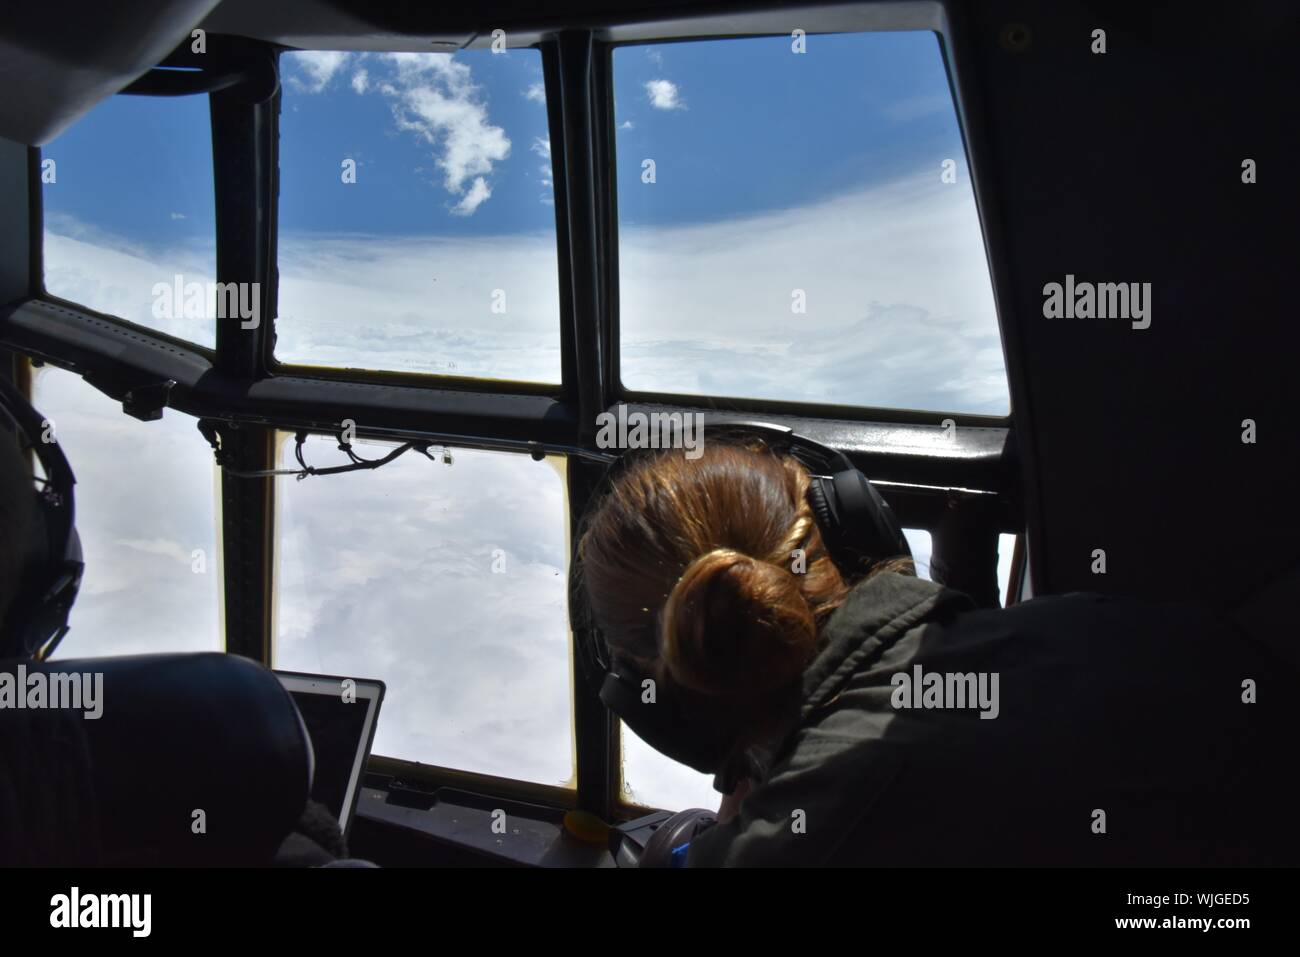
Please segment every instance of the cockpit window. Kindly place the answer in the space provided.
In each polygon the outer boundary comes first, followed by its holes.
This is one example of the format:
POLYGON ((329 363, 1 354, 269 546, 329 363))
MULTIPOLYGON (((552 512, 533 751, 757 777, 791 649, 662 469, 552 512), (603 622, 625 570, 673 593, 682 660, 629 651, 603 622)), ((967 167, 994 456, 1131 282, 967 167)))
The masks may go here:
POLYGON ((84 577, 69 619, 70 630, 56 650, 60 658, 112 655, 223 650, 222 615, 222 557, 218 536, 220 513, 216 470, 211 451, 198 435, 193 417, 169 409, 160 421, 146 423, 122 414, 121 406, 72 373, 48 366, 34 370, 31 399, 46 418, 48 436, 59 442, 79 481, 75 486, 76 523, 85 562, 84 577))
POLYGON ((310 52, 286 53, 281 57, 282 103, 280 126, 279 292, 275 355, 281 363, 557 384, 560 380, 559 280, 548 124, 540 54, 534 49, 464 51, 458 54, 310 52))
POLYGON ((153 97, 120 95, 110 97, 42 149, 43 250, 45 290, 52 295, 207 348, 215 347, 215 221, 211 127, 208 96, 153 97))
MULTIPOLYGON (((573 786, 571 662, 566 596, 568 518, 563 458, 536 461, 524 454, 434 448, 433 459, 412 450, 378 470, 297 479, 281 476, 276 485, 278 512, 275 667, 289 670, 383 680, 388 688, 373 753, 377 755, 557 786, 573 786)), ((334 440, 312 436, 304 445, 304 458, 314 466, 345 462, 334 440)), ((353 449, 363 458, 382 458, 392 447, 356 441, 353 449)), ((280 468, 295 467, 293 435, 283 436, 280 468)))
POLYGON ((617 47, 613 53, 617 170, 620 379, 628 391, 1004 415, 1010 407, 990 277, 966 157, 938 40, 930 31, 729 39, 617 47))

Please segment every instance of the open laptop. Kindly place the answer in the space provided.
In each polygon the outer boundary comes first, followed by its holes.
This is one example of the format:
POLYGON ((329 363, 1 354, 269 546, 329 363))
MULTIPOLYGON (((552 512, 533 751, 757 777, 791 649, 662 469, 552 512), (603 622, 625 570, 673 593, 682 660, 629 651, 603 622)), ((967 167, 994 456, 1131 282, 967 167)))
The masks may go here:
POLYGON ((348 679, 332 676, 276 671, 277 676, 293 698, 308 730, 315 757, 315 773, 311 797, 335 814, 345 838, 349 832, 367 760, 372 744, 385 688, 382 681, 366 679, 348 679), (352 682, 345 690, 344 681, 352 682))

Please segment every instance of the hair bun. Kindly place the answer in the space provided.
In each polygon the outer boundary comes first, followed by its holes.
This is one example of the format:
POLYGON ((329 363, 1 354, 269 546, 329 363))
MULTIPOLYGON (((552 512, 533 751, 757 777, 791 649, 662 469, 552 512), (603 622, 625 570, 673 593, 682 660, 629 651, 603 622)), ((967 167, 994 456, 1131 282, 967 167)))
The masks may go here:
POLYGON ((673 679, 685 687, 708 694, 758 693, 782 687, 799 676, 812 656, 817 632, 813 612, 801 589, 798 577, 790 570, 755 559, 731 549, 715 549, 693 560, 668 596, 663 613, 662 656, 673 679))

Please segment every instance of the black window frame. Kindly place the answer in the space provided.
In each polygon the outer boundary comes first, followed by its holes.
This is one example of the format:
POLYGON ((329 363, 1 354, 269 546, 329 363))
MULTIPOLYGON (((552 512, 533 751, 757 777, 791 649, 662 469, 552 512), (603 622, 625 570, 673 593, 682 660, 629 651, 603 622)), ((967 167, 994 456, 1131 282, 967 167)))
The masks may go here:
MULTIPOLYGON (((662 44, 770 38, 787 35, 776 33, 748 33, 725 35, 676 36, 660 41, 640 39, 612 41, 601 45, 595 88, 598 92, 597 150, 608 173, 608 205, 610 224, 604 247, 608 252, 605 280, 608 296, 610 347, 610 372, 616 401, 657 405, 689 405, 697 407, 714 407, 736 412, 818 418, 935 425, 950 418, 960 427, 1009 428, 1012 420, 1012 398, 1008 388, 1008 413, 999 415, 880 406, 866 406, 793 400, 763 399, 696 393, 677 393, 630 389, 622 382, 619 282, 619 252, 615 99, 613 67, 613 52, 620 47, 649 47, 662 44)), ((936 43, 951 95, 955 96, 949 51, 941 30, 920 27, 931 34, 936 43)), ((953 104, 967 166, 971 168, 970 148, 955 98, 953 104)), ((842 33, 865 33, 873 31, 847 30, 842 33)), ((993 281, 990 262, 990 287, 993 281)))
MULTIPOLYGON (((280 361, 275 355, 274 317, 270 335, 263 340, 263 367, 269 375, 288 375, 329 380, 443 388, 471 392, 501 392, 566 397, 576 374, 574 363, 574 328, 565 321, 569 266, 567 259, 567 244, 563 232, 565 224, 559 193, 561 181, 558 160, 552 155, 552 176, 555 187, 555 203, 557 262, 557 284, 559 300, 560 383, 548 383, 454 375, 435 372, 380 370, 357 367, 328 367, 280 361)), ((556 68, 554 45, 542 40, 510 49, 534 49, 541 54, 544 85, 549 92, 556 68)), ((558 118, 550 108, 548 91, 547 120, 549 134, 554 144, 558 131, 558 118)), ((279 189, 278 136, 276 142, 277 163, 276 213, 278 218, 279 189)), ((281 55, 299 51, 282 48, 276 50, 277 74, 281 55)), ((275 111, 279 117, 281 93, 277 93, 275 111)), ((273 303, 272 317, 278 316, 278 282, 277 301, 273 303)))

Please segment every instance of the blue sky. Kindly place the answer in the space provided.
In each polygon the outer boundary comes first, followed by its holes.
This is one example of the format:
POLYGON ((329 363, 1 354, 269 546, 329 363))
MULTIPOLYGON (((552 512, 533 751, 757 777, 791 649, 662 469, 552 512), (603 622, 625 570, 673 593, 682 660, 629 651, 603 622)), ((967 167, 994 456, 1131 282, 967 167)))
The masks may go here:
POLYGON ((99 105, 43 149, 43 157, 56 160, 57 182, 44 187, 44 207, 48 226, 59 226, 62 217, 73 217, 79 223, 154 251, 176 242, 216 248, 210 123, 207 97, 165 98, 114 96, 99 105))
POLYGON ((463 62, 468 68, 462 88, 430 75, 404 85, 402 66, 383 56, 354 54, 312 72, 303 56, 289 53, 282 62, 285 81, 281 126, 281 230, 291 232, 365 232, 383 236, 480 235, 542 231, 554 234, 555 208, 540 201, 544 192, 534 142, 549 139, 545 106, 527 97, 527 89, 542 82, 541 59, 537 51, 520 49, 496 55, 480 50, 453 58, 431 55, 419 63, 463 62), (451 212, 463 195, 449 188, 436 158, 462 129, 470 151, 491 169, 465 174, 470 183, 481 174, 493 193, 467 216, 451 212), (466 104, 482 107, 481 122, 471 108, 441 124, 421 115, 412 95, 426 89, 446 95, 449 112, 466 104), (353 158, 358 164, 356 183, 340 190, 340 162, 353 158), (403 122, 419 128, 398 128, 403 122))
POLYGON ((617 48, 614 52, 615 125, 632 124, 618 131, 620 220, 625 223, 672 224, 706 221, 810 203, 846 191, 911 175, 943 155, 964 161, 946 76, 939 63, 938 38, 927 32, 812 36, 806 54, 792 54, 790 37, 685 42, 617 48), (660 190, 642 190, 640 159, 657 155, 660 190), (658 100, 646 88, 651 82, 672 84, 657 87, 658 100))
MULTIPOLYGON (((628 389, 929 409, 1005 414, 1005 375, 978 219, 937 40, 931 33, 808 37, 806 54, 792 54, 788 37, 617 48, 614 60, 619 237, 621 373, 628 389), (943 160, 955 161, 955 183, 940 181, 943 160), (642 161, 655 160, 656 182, 642 182, 642 161), (792 293, 805 294, 806 311, 792 310, 792 293)), ((410 55, 309 52, 282 57, 279 358, 283 362, 558 382, 560 321, 551 166, 540 54, 522 50, 410 55), (357 161, 356 183, 343 183, 341 162, 357 161), (490 308, 498 290, 509 306, 490 308)), ((374 474, 280 482, 277 634, 285 664, 387 678, 390 684, 378 741, 394 756, 559 784, 571 775, 564 586, 567 520, 559 476, 525 456, 461 452, 450 468, 409 456, 374 474), (495 548, 510 556, 505 577, 490 570, 495 548)), ((216 647, 219 642, 215 475, 210 452, 187 417, 170 411, 161 423, 137 423, 76 377, 47 369, 37 382, 37 403, 55 422, 85 492, 79 519, 89 563, 66 654, 216 647), (163 495, 130 462, 166 477, 163 495), (210 556, 206 572, 194 572, 195 550, 210 556)), ((57 182, 44 186, 46 286, 54 294, 203 345, 214 342, 215 317, 157 319, 151 309, 154 283, 215 278, 208 98, 112 97, 43 150, 57 162, 57 182)), ((711 801, 707 780, 630 742, 625 770, 638 799, 679 807, 711 801)), ((312 446, 322 465, 339 457, 323 439, 312 446)))

